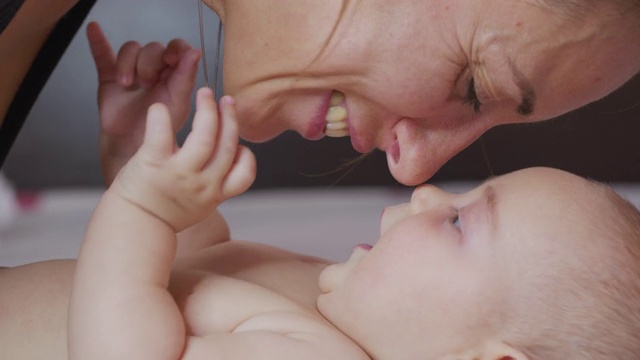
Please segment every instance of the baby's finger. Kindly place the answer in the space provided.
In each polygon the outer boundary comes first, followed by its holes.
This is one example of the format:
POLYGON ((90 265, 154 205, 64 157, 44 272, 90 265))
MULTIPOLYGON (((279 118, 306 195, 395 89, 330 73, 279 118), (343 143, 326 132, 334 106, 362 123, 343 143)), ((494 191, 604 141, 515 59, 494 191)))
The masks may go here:
POLYGON ((157 42, 151 42, 143 47, 140 51, 137 57, 136 74, 141 85, 146 88, 151 87, 158 81, 160 71, 166 66, 166 64, 163 59, 163 55, 165 51, 164 46, 157 42))
POLYGON ((230 96, 225 96, 220 99, 220 108, 221 118, 218 131, 219 133, 216 147, 212 161, 207 170, 208 172, 224 174, 228 173, 235 158, 239 140, 238 127, 236 120, 236 115, 234 101, 230 96))
POLYGON ((149 107, 147 115, 145 133, 143 143, 140 149, 142 154, 155 161, 163 160, 172 155, 175 146, 175 135, 172 128, 170 114, 168 109, 163 103, 155 103, 149 107))
POLYGON ((115 81, 115 69, 116 59, 112 48, 108 40, 97 22, 91 22, 87 25, 86 32, 92 56, 97 70, 99 82, 115 81))
POLYGON ((123 86, 128 87, 134 84, 134 79, 137 61, 137 59, 141 46, 138 42, 130 41, 124 44, 120 49, 117 56, 117 65, 116 63, 117 70, 118 82, 123 86))
POLYGON ((235 158, 230 171, 224 179, 222 187, 222 192, 225 199, 227 199, 238 195, 246 191, 251 185, 255 179, 256 175, 256 161, 253 152, 245 146, 239 145, 235 158))
POLYGON ((216 105, 214 100, 212 91, 207 88, 202 88, 197 92, 196 104, 197 108, 192 125, 192 129, 176 157, 176 161, 188 170, 193 171, 200 171, 206 163, 210 160, 216 145, 219 125, 216 105))

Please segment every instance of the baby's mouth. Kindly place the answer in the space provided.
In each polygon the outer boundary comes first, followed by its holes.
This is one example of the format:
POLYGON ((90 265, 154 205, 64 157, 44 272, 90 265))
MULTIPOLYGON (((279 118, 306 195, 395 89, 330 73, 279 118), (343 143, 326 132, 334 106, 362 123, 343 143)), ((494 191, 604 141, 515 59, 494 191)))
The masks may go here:
POLYGON ((324 130, 324 134, 329 137, 344 137, 349 135, 349 129, 346 121, 348 114, 345 104, 345 97, 343 93, 334 90, 331 95, 330 106, 325 118, 326 122, 324 130))

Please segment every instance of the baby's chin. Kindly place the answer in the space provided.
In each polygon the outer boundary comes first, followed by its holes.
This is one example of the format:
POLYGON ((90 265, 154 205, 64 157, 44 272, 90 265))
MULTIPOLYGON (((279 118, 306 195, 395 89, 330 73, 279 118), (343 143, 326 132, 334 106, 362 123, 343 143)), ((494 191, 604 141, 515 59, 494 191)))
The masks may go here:
POLYGON ((356 264, 360 262, 369 252, 372 248, 372 245, 362 243, 354 246, 351 254, 349 258, 346 262, 332 264, 323 269, 319 277, 318 283, 321 290, 322 294, 327 294, 342 286, 348 274, 352 271, 356 264))

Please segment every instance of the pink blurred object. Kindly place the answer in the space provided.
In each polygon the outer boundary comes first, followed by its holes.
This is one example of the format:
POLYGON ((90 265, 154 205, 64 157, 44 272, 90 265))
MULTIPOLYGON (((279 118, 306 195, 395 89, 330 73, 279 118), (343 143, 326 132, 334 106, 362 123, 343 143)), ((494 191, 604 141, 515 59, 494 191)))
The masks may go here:
POLYGON ((19 207, 22 212, 26 212, 36 210, 41 201, 41 196, 39 192, 31 191, 17 191, 15 195, 16 195, 16 201, 19 207))

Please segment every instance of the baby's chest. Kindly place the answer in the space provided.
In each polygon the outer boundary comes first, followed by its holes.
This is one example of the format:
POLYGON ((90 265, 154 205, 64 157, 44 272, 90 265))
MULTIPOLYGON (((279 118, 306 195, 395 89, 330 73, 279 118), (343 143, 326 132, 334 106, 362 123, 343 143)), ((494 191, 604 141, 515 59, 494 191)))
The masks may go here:
MULTIPOLYGON (((311 359, 361 359, 369 359, 362 349, 328 322, 314 309, 307 308, 287 297, 255 284, 226 276, 218 275, 201 279, 191 293, 178 291, 182 297, 178 302, 181 306, 187 329, 187 335, 208 344, 204 349, 218 349, 220 358, 251 358, 270 359, 283 358, 281 354, 288 354, 288 358, 311 359)), ((212 356, 209 351, 205 356, 212 356)))
POLYGON ((283 261, 279 260, 244 264, 247 266, 229 268, 217 266, 205 268, 198 266, 173 272, 169 288, 182 312, 190 333, 194 335, 204 335, 219 331, 231 332, 251 319, 259 318, 263 331, 270 327, 281 328, 283 324, 291 323, 291 316, 300 317, 318 322, 325 323, 324 318, 316 311, 316 301, 319 291, 317 280, 320 268, 299 263, 283 261))

